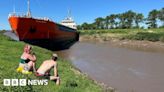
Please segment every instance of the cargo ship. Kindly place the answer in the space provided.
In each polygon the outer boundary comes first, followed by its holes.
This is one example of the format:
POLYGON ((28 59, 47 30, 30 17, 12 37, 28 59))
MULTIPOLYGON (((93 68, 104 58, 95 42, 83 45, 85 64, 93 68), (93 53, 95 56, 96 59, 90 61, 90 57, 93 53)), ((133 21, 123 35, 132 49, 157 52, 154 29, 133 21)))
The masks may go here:
POLYGON ((40 18, 32 17, 30 9, 30 0, 28 0, 28 9, 27 14, 23 15, 19 15, 15 13, 15 10, 13 13, 9 14, 8 20, 12 30, 18 37, 20 41, 22 41, 26 42, 30 44, 37 45, 41 47, 46 48, 50 50, 58 50, 67 49, 71 46, 76 42, 79 40, 79 34, 76 29, 76 27, 72 28, 72 27, 54 22, 48 18, 40 18))

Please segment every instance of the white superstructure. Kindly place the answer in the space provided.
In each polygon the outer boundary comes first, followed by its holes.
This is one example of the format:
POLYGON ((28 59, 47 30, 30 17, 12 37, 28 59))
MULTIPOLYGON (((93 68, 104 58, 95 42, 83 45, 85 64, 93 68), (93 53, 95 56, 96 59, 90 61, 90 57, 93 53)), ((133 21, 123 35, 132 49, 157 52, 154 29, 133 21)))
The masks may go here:
POLYGON ((71 16, 70 15, 70 11, 68 11, 68 15, 65 19, 61 21, 61 24, 74 29, 77 29, 77 26, 75 22, 71 16))

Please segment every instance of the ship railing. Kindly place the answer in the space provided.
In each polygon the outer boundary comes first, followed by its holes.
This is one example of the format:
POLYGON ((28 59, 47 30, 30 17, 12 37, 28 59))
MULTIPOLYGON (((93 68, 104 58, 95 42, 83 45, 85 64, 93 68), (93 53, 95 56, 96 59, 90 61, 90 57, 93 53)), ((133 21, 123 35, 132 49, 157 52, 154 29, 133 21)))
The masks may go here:
POLYGON ((62 23, 76 23, 73 21, 62 21, 62 23))
POLYGON ((9 13, 9 14, 8 18, 13 16, 18 17, 29 17, 25 14, 21 13, 16 12, 18 13, 9 13))
POLYGON ((47 21, 52 21, 50 18, 46 17, 35 17, 35 19, 37 19, 47 21))
POLYGON ((30 17, 25 14, 19 13, 9 13, 8 19, 9 18, 13 16, 18 17, 33 18, 46 21, 52 21, 50 18, 46 17, 30 17))

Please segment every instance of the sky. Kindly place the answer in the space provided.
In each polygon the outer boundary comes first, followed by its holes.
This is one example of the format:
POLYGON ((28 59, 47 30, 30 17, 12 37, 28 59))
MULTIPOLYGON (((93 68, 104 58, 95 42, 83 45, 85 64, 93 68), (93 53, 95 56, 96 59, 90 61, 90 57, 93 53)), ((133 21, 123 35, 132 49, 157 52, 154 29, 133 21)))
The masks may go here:
MULTIPOLYGON (((130 10, 135 11, 133 12, 143 13, 146 18, 149 12, 150 11, 154 9, 160 9, 164 7, 164 0, 30 0, 31 2, 31 8, 32 16, 35 17, 47 17, 51 19, 55 22, 61 22, 67 15, 68 10, 71 10, 71 14, 73 18, 77 24, 83 24, 81 23, 86 22, 90 23, 94 22, 94 19, 98 17, 104 17, 111 14, 123 13, 124 12, 130 10)), ((9 24, 8 21, 8 17, 9 13, 13 12, 15 6, 15 9, 16 13, 22 14, 26 14, 27 10, 27 0, 0 0, 0 30, 4 29, 9 30, 11 29, 9 24)))

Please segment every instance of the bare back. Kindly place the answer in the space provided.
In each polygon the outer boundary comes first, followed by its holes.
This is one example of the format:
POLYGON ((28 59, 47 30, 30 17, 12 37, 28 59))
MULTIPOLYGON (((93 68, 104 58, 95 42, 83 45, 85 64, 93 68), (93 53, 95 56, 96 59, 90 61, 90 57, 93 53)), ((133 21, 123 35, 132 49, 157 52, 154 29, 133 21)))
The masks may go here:
POLYGON ((55 62, 52 60, 47 60, 43 62, 37 71, 39 73, 43 73, 44 74, 48 71, 55 66, 56 68, 56 62, 55 62))

